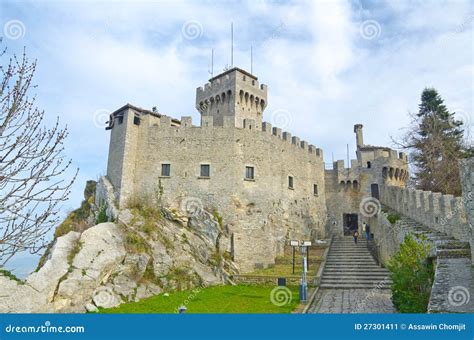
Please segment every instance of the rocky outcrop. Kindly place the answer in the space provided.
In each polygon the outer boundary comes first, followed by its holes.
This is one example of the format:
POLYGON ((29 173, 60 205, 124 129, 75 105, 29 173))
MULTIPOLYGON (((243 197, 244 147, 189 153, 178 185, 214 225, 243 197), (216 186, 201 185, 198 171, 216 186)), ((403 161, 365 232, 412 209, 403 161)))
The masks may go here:
POLYGON ((218 223, 211 214, 204 212, 201 217, 195 216, 191 219, 180 212, 146 207, 142 210, 138 209, 116 211, 117 220, 96 225, 80 233, 72 231, 56 239, 43 266, 21 283, 0 275, 0 312, 8 313, 17 312, 78 312, 95 311, 98 307, 107 308, 114 307, 124 302, 134 301, 163 292, 226 283, 231 274, 237 272, 235 265, 229 260, 224 250, 219 251, 219 242, 226 239, 218 223))

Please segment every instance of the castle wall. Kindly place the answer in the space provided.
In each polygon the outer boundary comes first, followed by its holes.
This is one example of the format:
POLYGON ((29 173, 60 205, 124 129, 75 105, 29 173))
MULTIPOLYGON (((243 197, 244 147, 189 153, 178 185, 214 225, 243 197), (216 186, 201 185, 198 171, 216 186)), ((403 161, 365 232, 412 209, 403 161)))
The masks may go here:
POLYGON ((332 170, 325 170, 325 185, 327 205, 329 220, 328 228, 331 234, 342 235, 344 223, 343 214, 357 214, 359 228, 364 221, 370 224, 370 218, 372 213, 364 203, 360 203, 366 198, 372 197, 372 184, 378 184, 380 193, 380 185, 389 184, 404 187, 406 178, 401 174, 408 174, 407 169, 406 158, 403 154, 399 155, 393 150, 388 151, 376 149, 372 150, 362 151, 358 150, 358 160, 351 160, 350 167, 345 167, 343 159, 334 162, 332 170), (369 168, 367 162, 371 162, 369 168))
MULTIPOLYGON (((122 183, 122 191, 136 195, 148 193, 151 200, 161 184, 163 190, 162 200, 166 205, 183 210, 189 204, 200 206, 210 211, 217 211, 223 218, 223 223, 233 236, 233 255, 243 271, 249 271, 257 267, 263 267, 273 264, 275 256, 282 254, 284 245, 290 239, 309 239, 323 236, 326 222, 326 213, 322 151, 296 137, 289 139, 289 133, 281 134, 281 130, 264 123, 261 130, 256 131, 254 126, 248 124, 246 129, 235 128, 230 121, 224 119, 224 127, 213 126, 212 117, 203 117, 203 127, 192 126, 189 118, 183 118, 180 126, 172 126, 170 117, 142 115, 140 125, 134 132, 137 139, 135 154, 124 161, 124 168, 134 170, 133 182, 122 183), (200 164, 210 164, 210 178, 200 178, 200 164), (253 166, 255 170, 255 180, 244 180, 246 166, 253 166), (171 164, 171 177, 161 177, 161 163, 171 164), (294 189, 288 188, 288 176, 294 176, 294 189), (313 194, 313 184, 318 185, 318 195, 313 194)), ((120 199, 121 204, 125 205, 125 199, 120 199)))
POLYGON ((474 225, 474 158, 468 158, 470 159, 460 160, 460 175, 462 190, 463 195, 462 196, 463 201, 465 210, 465 214, 469 230, 471 234, 470 242, 471 250, 471 259, 474 259, 474 233, 473 229, 474 225))
POLYGON ((443 195, 439 193, 433 193, 429 191, 423 191, 386 185, 381 187, 381 202, 391 208, 406 216, 407 216, 418 222, 435 230, 442 232, 459 240, 472 240, 472 231, 466 218, 464 203, 463 198, 450 195, 443 195))

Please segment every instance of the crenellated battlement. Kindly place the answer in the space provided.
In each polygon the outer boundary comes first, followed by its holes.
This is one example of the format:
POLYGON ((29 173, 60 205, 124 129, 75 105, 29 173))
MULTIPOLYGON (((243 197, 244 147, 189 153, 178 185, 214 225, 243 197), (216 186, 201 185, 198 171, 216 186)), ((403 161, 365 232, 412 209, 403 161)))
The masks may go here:
POLYGON ((263 112, 267 105, 267 86, 259 83, 257 77, 239 68, 233 68, 218 75, 210 79, 208 83, 203 86, 196 89, 196 107, 202 117, 210 116, 214 117, 213 124, 216 126, 223 126, 223 119, 227 116, 234 116, 234 126, 239 127, 244 127, 244 124, 251 125, 258 129, 261 129, 262 118, 263 112), (248 119, 254 120, 253 124, 248 119))
POLYGON ((458 239, 465 239, 468 234, 470 235, 469 226, 466 217, 463 198, 429 191, 424 191, 387 185, 383 185, 381 189, 380 201, 385 205, 402 214, 411 218, 419 223, 430 227, 436 230, 447 234, 458 239))
POLYGON ((169 128, 175 130, 186 129, 190 128, 197 129, 207 129, 211 128, 215 129, 228 128, 247 130, 254 132, 271 135, 274 141, 280 143, 288 143, 298 149, 303 150, 315 156, 319 159, 323 160, 323 150, 297 137, 286 131, 282 132, 281 128, 273 127, 269 122, 263 122, 261 127, 257 130, 255 120, 249 119, 244 119, 244 123, 242 128, 236 128, 233 123, 234 121, 234 117, 230 116, 223 117, 223 126, 214 126, 214 117, 210 116, 205 116, 201 117, 201 126, 197 126, 193 125, 192 118, 191 116, 181 116, 180 120, 164 115, 157 116, 137 113, 138 112, 133 112, 134 116, 136 113, 143 123, 139 125, 154 127, 162 129, 165 128, 169 128))

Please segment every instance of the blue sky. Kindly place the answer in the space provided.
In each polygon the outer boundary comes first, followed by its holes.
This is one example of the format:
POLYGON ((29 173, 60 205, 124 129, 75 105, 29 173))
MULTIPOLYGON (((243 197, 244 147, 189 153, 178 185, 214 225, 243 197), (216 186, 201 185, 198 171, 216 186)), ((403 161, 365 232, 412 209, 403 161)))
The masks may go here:
MULTIPOLYGON (((18 53, 25 47, 30 58, 38 59, 36 82, 37 105, 45 110, 48 121, 53 122, 57 115, 70 131, 65 153, 81 171, 64 211, 77 207, 81 200, 85 181, 105 174, 109 135, 102 127, 107 114, 127 103, 150 109, 155 105, 161 113, 176 117, 191 115, 195 124, 199 124, 199 115, 194 106, 195 88, 207 82, 211 51, 214 47, 214 74, 221 72, 230 62, 230 22, 234 23, 234 66, 250 70, 250 45, 254 51, 253 72, 269 89, 268 106, 264 114, 264 120, 276 123, 293 134, 323 149, 326 162, 331 162, 331 153, 337 159, 345 159, 347 142, 354 158, 355 140, 352 127, 356 123, 364 123, 365 143, 391 146, 390 136, 397 136, 409 121, 407 113, 416 111, 423 87, 435 87, 445 100, 447 106, 472 128, 473 91, 473 36, 474 10, 471 1, 260 1, 205 1, 0 1, 0 28, 9 54, 18 53)), ((22 266, 31 260, 20 258, 12 266, 22 266)))

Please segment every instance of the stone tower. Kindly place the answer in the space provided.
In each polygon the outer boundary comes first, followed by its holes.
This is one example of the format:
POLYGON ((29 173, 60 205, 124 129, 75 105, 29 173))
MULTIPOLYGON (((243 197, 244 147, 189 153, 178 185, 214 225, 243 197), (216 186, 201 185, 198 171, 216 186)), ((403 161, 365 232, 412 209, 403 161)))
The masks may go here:
POLYGON ((263 112, 267 104, 267 85, 259 85, 257 77, 239 68, 233 68, 210 79, 208 83, 204 87, 198 87, 196 91, 196 107, 201 114, 201 127, 207 121, 213 121, 212 126, 226 126, 231 124, 236 127, 242 128, 248 124, 254 126, 257 131, 261 131, 263 112), (213 117, 210 120, 203 117, 213 117))

